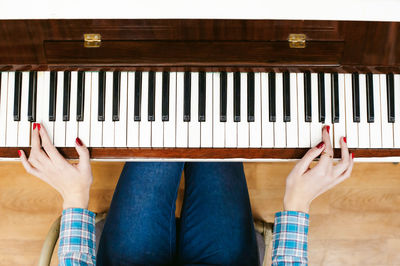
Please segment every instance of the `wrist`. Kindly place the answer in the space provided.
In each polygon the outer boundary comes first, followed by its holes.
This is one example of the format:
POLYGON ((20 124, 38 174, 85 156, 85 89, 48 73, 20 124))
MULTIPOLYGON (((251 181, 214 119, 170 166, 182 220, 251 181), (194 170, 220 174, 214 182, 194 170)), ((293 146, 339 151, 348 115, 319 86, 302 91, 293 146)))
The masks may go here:
POLYGON ((310 213, 309 212, 310 203, 299 200, 286 200, 285 198, 283 206, 284 211, 294 211, 306 213, 310 213))
POLYGON ((88 207, 89 197, 89 193, 86 194, 77 194, 69 195, 66 197, 64 197, 63 207, 64 211, 65 209, 74 208, 78 208, 87 209, 88 207))

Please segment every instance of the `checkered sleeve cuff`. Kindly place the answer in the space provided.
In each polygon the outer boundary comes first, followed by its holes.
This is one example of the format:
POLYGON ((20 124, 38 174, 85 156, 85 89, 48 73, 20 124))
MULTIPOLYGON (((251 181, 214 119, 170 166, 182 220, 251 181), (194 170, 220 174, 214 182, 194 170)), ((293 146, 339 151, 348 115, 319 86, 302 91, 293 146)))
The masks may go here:
POLYGON ((307 265, 308 261, 307 255, 308 243, 308 238, 309 216, 307 213, 292 211, 283 211, 275 214, 275 221, 273 237, 272 265, 307 265))
POLYGON ((75 208, 63 209, 60 230, 60 239, 58 252, 59 260, 59 265, 95 265, 95 214, 87 209, 75 208))

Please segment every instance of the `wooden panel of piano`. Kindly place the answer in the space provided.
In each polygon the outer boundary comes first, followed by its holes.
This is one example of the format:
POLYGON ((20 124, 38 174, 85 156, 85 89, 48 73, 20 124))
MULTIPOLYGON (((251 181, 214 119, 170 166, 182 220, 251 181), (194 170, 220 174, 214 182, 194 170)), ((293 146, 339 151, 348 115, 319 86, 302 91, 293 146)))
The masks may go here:
MULTIPOLYGON (((0 71, 93 70, 150 71, 224 71, 295 72, 382 73, 400 73, 400 23, 391 22, 315 21, 285 20, 149 20, 92 20, 58 20, 8 20, 0 21, 0 71), (101 33, 101 44, 99 48, 84 48, 82 35, 86 33, 101 33), (294 33, 306 34, 306 47, 302 49, 289 48, 288 35, 294 33)), ((228 159, 232 158, 255 159, 293 159, 302 157, 308 149, 302 148, 90 148, 92 158, 103 159, 157 158, 228 159)), ((395 148, 363 149, 351 149, 357 158, 364 157, 387 157, 400 156, 400 149, 395 148)), ((0 158, 16 158, 19 147, 0 147, 0 158)), ((74 148, 58 148, 66 158, 77 158, 74 148)), ((335 149, 335 157, 340 157, 340 150, 335 149)), ((21 147, 27 153, 30 147, 21 147)))

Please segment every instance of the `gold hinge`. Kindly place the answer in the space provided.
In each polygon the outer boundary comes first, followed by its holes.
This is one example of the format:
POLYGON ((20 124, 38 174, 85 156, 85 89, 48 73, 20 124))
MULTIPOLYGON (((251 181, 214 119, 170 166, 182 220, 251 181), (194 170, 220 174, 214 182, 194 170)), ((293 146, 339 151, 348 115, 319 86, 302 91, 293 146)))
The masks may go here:
POLYGON ((101 35, 99 34, 84 34, 84 47, 87 48, 95 48, 100 47, 101 43, 101 35))
POLYGON ((306 46, 306 35, 304 34, 289 34, 288 40, 289 42, 289 47, 292 48, 305 48, 306 46))

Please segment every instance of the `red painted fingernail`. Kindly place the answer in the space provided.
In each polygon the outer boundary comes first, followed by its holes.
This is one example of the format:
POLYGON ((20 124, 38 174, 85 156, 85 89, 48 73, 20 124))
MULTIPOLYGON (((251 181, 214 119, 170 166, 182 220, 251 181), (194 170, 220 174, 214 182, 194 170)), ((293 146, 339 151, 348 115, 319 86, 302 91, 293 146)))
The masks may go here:
POLYGON ((354 159, 354 153, 351 153, 352 159, 354 159))
POLYGON ((38 132, 39 131, 40 131, 41 126, 40 123, 37 123, 38 132))
POLYGON ((33 125, 33 129, 34 131, 36 127, 36 123, 34 123, 33 125))
POLYGON ((343 137, 343 140, 346 144, 347 142, 347 141, 346 137, 343 137))
POLYGON ((23 156, 22 155, 21 150, 18 150, 19 157, 23 156))
POLYGON ((79 137, 77 137, 76 140, 76 142, 78 146, 82 146, 83 144, 79 137))
POLYGON ((330 126, 328 125, 327 124, 326 129, 329 135, 330 130, 330 126))
POLYGON ((324 143, 325 142, 320 142, 316 147, 319 149, 323 147, 324 143))

